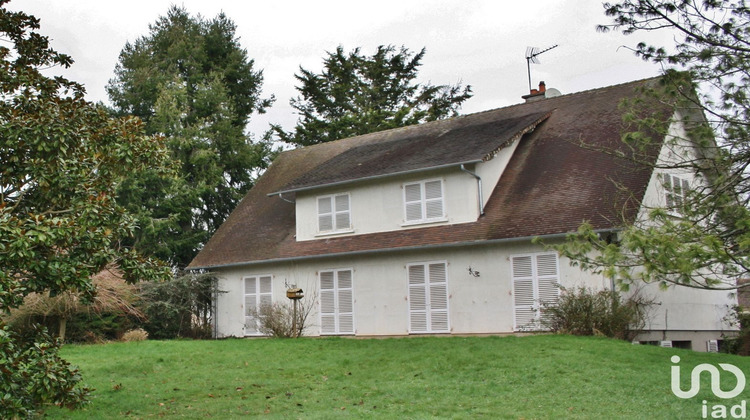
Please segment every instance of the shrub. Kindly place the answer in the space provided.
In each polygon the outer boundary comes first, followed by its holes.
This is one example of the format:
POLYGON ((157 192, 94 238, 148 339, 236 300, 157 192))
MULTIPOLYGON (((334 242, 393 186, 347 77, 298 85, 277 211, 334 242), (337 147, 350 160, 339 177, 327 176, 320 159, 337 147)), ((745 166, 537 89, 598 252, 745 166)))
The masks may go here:
POLYGON ((128 342, 137 341, 145 341, 148 337, 148 333, 144 330, 140 328, 135 328, 137 329, 130 330, 124 333, 120 341, 128 342))
POLYGON ((308 317, 314 306, 314 300, 300 299, 297 304, 296 319, 296 323, 294 322, 295 314, 293 302, 285 303, 278 302, 271 304, 267 304, 261 305, 259 309, 254 312, 253 316, 260 320, 260 331, 264 334, 274 337, 285 338, 293 338, 302 336, 307 326, 308 317))
POLYGON ((164 339, 183 337, 194 338, 211 338, 211 314, 214 295, 219 292, 216 278, 207 273, 202 274, 184 273, 164 282, 142 283, 140 296, 142 300, 141 307, 147 318, 143 326, 151 338, 164 339))
POLYGON ((32 418, 39 414, 44 404, 51 403, 62 407, 75 408, 85 404, 91 390, 85 387, 78 387, 81 377, 77 369, 71 366, 58 355, 61 341, 53 339, 43 328, 36 326, 26 328, 21 332, 14 331, 9 327, 0 324, 0 418, 32 418))
POLYGON ((120 339, 125 332, 134 328, 142 322, 144 318, 133 317, 115 313, 82 313, 76 315, 69 320, 65 341, 79 343, 97 343, 120 339))
POLYGON ((745 311, 740 305, 733 305, 724 320, 731 327, 737 328, 739 330, 736 335, 724 336, 723 344, 720 349, 721 352, 746 356, 750 355, 750 312, 745 311))
POLYGON ((624 299, 617 291, 609 290, 594 291, 583 286, 572 290, 561 287, 561 295, 555 305, 542 303, 543 311, 542 324, 554 332, 585 336, 600 335, 624 340, 631 341, 642 331, 648 318, 648 312, 653 302, 636 293, 624 299))

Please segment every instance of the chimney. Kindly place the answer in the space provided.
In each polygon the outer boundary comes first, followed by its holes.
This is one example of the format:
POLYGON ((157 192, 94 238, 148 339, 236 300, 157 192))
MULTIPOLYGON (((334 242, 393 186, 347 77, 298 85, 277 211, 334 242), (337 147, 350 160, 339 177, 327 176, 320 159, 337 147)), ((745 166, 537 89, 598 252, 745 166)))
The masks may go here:
POLYGON ((530 94, 522 96, 523 99, 525 99, 526 103, 537 101, 545 98, 546 86, 545 81, 540 81, 538 89, 531 89, 530 94))

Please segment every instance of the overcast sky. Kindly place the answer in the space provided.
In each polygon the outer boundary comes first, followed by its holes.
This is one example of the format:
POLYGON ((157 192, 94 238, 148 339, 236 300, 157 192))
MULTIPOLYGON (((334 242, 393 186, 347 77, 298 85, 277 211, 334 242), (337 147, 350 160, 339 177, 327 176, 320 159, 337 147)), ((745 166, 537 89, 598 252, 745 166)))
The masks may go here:
MULTIPOLYGON (((249 130, 257 136, 273 122, 291 130, 297 118, 288 101, 296 95, 294 75, 300 67, 320 72, 325 52, 342 45, 347 52, 358 46, 370 56, 378 45, 403 45, 413 51, 427 49, 420 72, 420 80, 438 84, 470 84, 475 94, 459 111, 464 114, 497 108, 521 102, 521 96, 529 92, 525 55, 526 46, 546 48, 559 43, 557 48, 538 56, 542 64, 532 64, 532 84, 542 81, 565 94, 659 75, 660 68, 637 58, 625 46, 634 47, 645 35, 624 36, 616 32, 604 34, 595 31, 596 24, 609 23, 598 0, 529 0, 518 2, 491 0, 448 0, 308 1, 276 0, 263 2, 232 0, 140 0, 118 1, 96 0, 13 0, 7 7, 29 13, 41 19, 41 33, 51 38, 53 48, 72 56, 76 63, 64 75, 85 85, 90 100, 108 102, 105 87, 111 77, 123 45, 148 33, 148 26, 167 11, 171 4, 183 5, 190 13, 212 18, 222 11, 236 23, 240 43, 264 75, 263 96, 275 95, 276 102, 266 115, 253 117, 249 130)), ((650 39, 668 46, 671 39, 668 34, 650 34, 650 39)))

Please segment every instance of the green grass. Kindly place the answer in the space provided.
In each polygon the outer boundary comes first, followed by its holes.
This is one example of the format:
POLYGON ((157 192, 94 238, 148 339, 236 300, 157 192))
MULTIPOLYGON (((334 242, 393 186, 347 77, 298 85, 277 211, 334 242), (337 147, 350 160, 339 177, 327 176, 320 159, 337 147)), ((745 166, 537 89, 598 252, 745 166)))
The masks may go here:
MULTIPOLYGON (((283 340, 157 341, 64 347, 63 355, 82 370, 86 383, 96 389, 91 404, 79 411, 51 408, 47 413, 52 418, 147 418, 152 417, 213 418, 235 418, 254 415, 284 418, 330 418, 334 417, 427 418, 433 417, 534 419, 539 418, 700 418, 703 398, 709 404, 736 404, 750 396, 747 392, 732 400, 721 400, 711 395, 708 376, 704 377, 701 395, 685 401, 674 396, 670 390, 671 355, 680 355, 684 390, 688 388, 689 372, 697 363, 731 363, 750 373, 750 359, 720 354, 709 354, 631 344, 607 339, 560 336, 535 336, 531 337, 418 337, 395 339, 313 339, 283 340)), ((723 375, 725 391, 734 387, 731 375, 723 375)))

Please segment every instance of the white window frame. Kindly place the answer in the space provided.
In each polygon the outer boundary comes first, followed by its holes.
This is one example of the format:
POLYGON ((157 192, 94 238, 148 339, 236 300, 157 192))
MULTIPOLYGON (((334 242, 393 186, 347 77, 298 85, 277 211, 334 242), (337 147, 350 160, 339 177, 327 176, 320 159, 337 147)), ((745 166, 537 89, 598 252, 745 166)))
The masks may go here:
POLYGON ((435 178, 433 179, 428 179, 415 182, 410 182, 402 184, 402 195, 404 210, 404 222, 401 226, 406 226, 418 224, 441 222, 447 221, 447 216, 445 194, 445 181, 441 178, 435 178), (426 185, 435 182, 440 182, 440 197, 427 198, 426 195, 427 190, 426 185), (407 191, 408 188, 415 185, 419 186, 419 194, 420 196, 418 200, 408 200, 407 191), (428 217, 428 204, 440 202, 440 215, 428 217), (409 207, 415 204, 419 204, 420 219, 409 218, 409 207))
POLYGON ((258 308, 264 304, 273 304, 273 276, 269 274, 265 275, 255 275, 245 276, 242 278, 243 296, 242 308, 244 315, 244 320, 243 329, 245 336, 260 336, 264 335, 260 330, 260 319, 252 316, 249 311, 253 309, 248 308, 248 299, 252 299, 254 308, 258 308), (248 293, 247 286, 249 280, 255 281, 255 293, 248 293), (264 290, 263 283, 264 279, 268 281, 268 288, 264 290), (250 323, 255 323, 249 328, 250 323))
POLYGON ((450 295, 448 285, 448 262, 444 260, 412 263, 407 264, 406 271, 408 294, 409 334, 450 333, 450 295), (433 273, 430 267, 442 265, 444 279, 433 279, 433 273), (424 278, 420 283, 412 275, 412 270, 417 267, 421 267, 424 278))
POLYGON ((339 269, 328 269, 319 271, 318 275, 319 295, 319 322, 321 335, 353 335, 356 331, 356 321, 354 311, 354 268, 341 268, 339 269), (332 274, 332 288, 324 288, 323 279, 324 274, 332 274), (350 284, 342 286, 340 277, 342 272, 348 272, 349 276, 350 284))
POLYGON ((667 209, 679 212, 686 201, 688 193, 691 188, 689 180, 683 176, 666 173, 661 173, 659 178, 664 191, 666 204, 667 209))
POLYGON ((316 204, 317 226, 318 236, 328 235, 332 234, 349 233, 353 232, 351 205, 352 205, 350 192, 316 196, 316 204), (344 210, 337 210, 336 203, 338 197, 346 197, 347 201, 347 208, 344 210), (321 224, 321 217, 330 217, 331 225, 331 229, 324 229, 321 224), (321 200, 325 200, 329 200, 330 206, 330 211, 321 211, 321 200), (339 217, 343 217, 345 215, 349 225, 338 227, 339 217))
POLYGON ((559 286, 560 278, 560 263, 558 254, 554 252, 541 252, 515 255, 510 256, 511 268, 511 276, 514 312, 514 330, 518 331, 535 330, 542 330, 541 320, 544 315, 541 306, 542 301, 548 302, 552 301, 556 302, 559 298, 560 290, 559 286), (554 258, 553 266, 540 269, 539 258, 554 258), (529 265, 528 272, 523 272, 520 266, 516 267, 516 263, 521 264, 521 259, 529 259, 529 265), (554 273, 549 273, 549 268, 554 268, 554 273))

